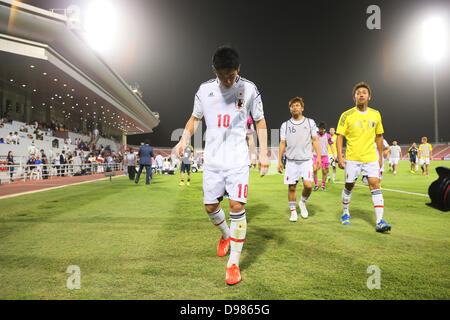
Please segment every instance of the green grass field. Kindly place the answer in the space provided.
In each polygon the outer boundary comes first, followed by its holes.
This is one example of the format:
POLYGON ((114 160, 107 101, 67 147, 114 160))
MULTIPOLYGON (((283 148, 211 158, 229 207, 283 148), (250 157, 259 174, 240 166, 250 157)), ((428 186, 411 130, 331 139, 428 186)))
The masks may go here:
MULTIPOLYGON (((375 233, 375 215, 369 190, 365 187, 355 187, 350 208, 352 226, 340 225, 342 184, 328 184, 328 191, 315 191, 307 202, 310 218, 289 223, 289 210, 287 202, 287 187, 283 185, 282 175, 269 175, 261 179, 256 171, 252 171, 247 206, 248 229, 240 264, 243 281, 235 286, 225 285, 225 269, 228 257, 220 258, 215 254, 220 233, 209 221, 202 204, 202 173, 193 174, 191 187, 178 187, 178 176, 156 176, 149 187, 142 182, 137 186, 124 177, 90 183, 0 200, 0 299, 7 299, 287 299, 450 299, 450 215, 426 206, 430 198, 384 190, 385 220, 393 226, 390 234, 375 233), (81 290, 70 290, 65 286, 69 275, 65 270, 71 265, 78 265, 81 271, 81 290), (369 290, 366 284, 369 277, 367 267, 377 265, 381 271, 381 289, 369 290)), ((438 176, 433 168, 450 162, 432 162, 429 177, 410 174, 407 161, 402 161, 397 177, 386 171, 381 187, 417 193, 427 194, 428 187, 438 176)), ((338 169, 338 181, 343 182, 343 171, 338 169)), ((223 208, 228 213, 228 203, 224 200, 223 208)))

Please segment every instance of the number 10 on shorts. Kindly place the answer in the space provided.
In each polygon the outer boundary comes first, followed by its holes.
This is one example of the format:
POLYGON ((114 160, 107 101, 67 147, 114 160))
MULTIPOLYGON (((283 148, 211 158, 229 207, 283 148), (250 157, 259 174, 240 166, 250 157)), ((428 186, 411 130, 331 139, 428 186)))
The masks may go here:
POLYGON ((243 197, 246 199, 247 198, 248 188, 248 184, 246 184, 245 183, 244 188, 242 184, 239 184, 238 187, 238 198, 241 198, 242 197, 242 193, 243 193, 243 197))

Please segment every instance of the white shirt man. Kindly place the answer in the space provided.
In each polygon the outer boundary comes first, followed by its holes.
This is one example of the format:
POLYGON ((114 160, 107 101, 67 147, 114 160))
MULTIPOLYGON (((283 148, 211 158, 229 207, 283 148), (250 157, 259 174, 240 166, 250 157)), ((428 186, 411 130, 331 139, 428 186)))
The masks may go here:
POLYGON ((31 145, 28 148, 28 152, 30 156, 35 155, 39 154, 38 153, 38 150, 34 144, 34 140, 33 140, 31 145))
POLYGON ((394 175, 397 174, 397 169, 399 161, 401 157, 401 147, 397 145, 397 141, 393 141, 393 145, 390 148, 390 160, 392 164, 393 169, 393 173, 394 175))
POLYGON ((13 136, 11 131, 8 136, 6 138, 6 143, 9 144, 15 143, 13 141, 13 139, 14 141, 13 136))
POLYGON ((15 144, 19 144, 19 136, 17 132, 15 132, 12 137, 12 142, 15 144))
POLYGON ((161 172, 162 171, 163 163, 164 159, 161 154, 158 154, 155 158, 156 163, 159 171, 161 172))

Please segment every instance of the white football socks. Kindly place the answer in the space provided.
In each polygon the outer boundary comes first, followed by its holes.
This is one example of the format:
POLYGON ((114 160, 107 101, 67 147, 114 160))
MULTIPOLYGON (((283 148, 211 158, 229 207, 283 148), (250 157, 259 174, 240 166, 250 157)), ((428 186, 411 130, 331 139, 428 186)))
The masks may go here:
POLYGON ((289 201, 289 205, 290 211, 291 213, 295 211, 296 211, 296 201, 289 201))
POLYGON ((344 187, 343 191, 342 192, 342 201, 343 211, 343 215, 348 214, 346 215, 350 215, 349 210, 349 205, 351 200, 352 190, 348 190, 344 187))
POLYGON ((245 210, 237 213, 230 213, 230 217, 231 221, 230 226, 230 235, 231 239, 230 246, 230 256, 226 267, 230 267, 234 264, 239 265, 240 254, 241 254, 246 235, 247 223, 245 214, 245 210))
POLYGON ((373 203, 376 215, 377 223, 378 223, 382 220, 383 216, 384 208, 384 200, 381 189, 371 190, 372 198, 373 203))
POLYGON ((221 207, 220 209, 213 213, 208 213, 210 221, 222 232, 222 238, 227 239, 229 238, 230 234, 230 230, 226 221, 225 214, 221 207))

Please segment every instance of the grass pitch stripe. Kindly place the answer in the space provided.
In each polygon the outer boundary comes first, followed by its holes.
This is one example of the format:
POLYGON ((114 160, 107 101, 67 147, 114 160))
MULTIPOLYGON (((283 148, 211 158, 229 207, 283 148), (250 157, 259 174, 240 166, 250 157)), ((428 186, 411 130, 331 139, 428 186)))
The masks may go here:
MULTIPOLYGON (((429 196, 425 194, 409 192, 401 190, 397 190, 385 188, 380 188, 384 191, 389 191, 401 193, 407 194, 420 196, 425 197, 429 197, 429 196)), ((364 187, 368 188, 368 186, 367 185, 355 184, 355 186, 364 187)), ((335 183, 342 184, 346 184, 343 182, 337 182, 335 183)))

